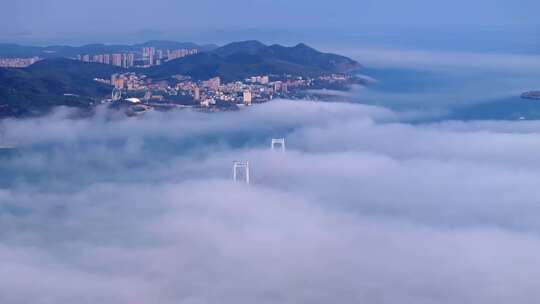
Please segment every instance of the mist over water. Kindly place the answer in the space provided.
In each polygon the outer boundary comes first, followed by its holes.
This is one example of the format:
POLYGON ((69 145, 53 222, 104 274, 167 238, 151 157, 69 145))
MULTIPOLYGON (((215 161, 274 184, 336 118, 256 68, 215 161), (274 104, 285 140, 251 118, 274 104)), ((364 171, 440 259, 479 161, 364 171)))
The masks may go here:
POLYGON ((366 76, 373 80, 370 85, 354 89, 350 94, 351 100, 361 103, 386 107, 398 110, 421 110, 441 113, 438 119, 473 120, 510 120, 527 119, 532 120, 540 118, 540 104, 534 101, 521 99, 520 96, 523 92, 540 89, 540 49, 537 43, 538 30, 516 29, 475 29, 466 31, 460 28, 411 30, 406 27, 402 30, 359 31, 355 33, 338 33, 333 40, 317 44, 320 48, 352 57, 364 65, 358 74, 366 76))
POLYGON ((43 118, 3 121, 6 141, 19 144, 17 151, 0 156, 0 303, 248 303, 252 302, 275 303, 373 303, 535 303, 540 295, 534 283, 540 278, 538 251, 540 247, 536 188, 540 181, 539 153, 540 123, 533 121, 441 121, 417 124, 417 120, 429 120, 432 111, 390 109, 353 103, 279 100, 236 112, 206 114, 188 111, 156 112, 134 119, 119 118, 104 110, 89 119, 72 119, 65 109, 43 118), (233 160, 251 161, 253 183, 249 185, 231 182, 233 160), (287 153, 270 151, 270 138, 286 137, 287 153))
POLYGON ((350 94, 351 100, 361 103, 389 107, 398 110, 413 109, 437 111, 444 114, 437 119, 478 120, 496 119, 501 120, 536 119, 540 118, 540 105, 537 101, 522 99, 521 94, 538 87, 539 73, 535 71, 525 72, 494 69, 488 71, 477 68, 463 68, 458 71, 438 70, 427 70, 404 67, 398 68, 367 68, 360 71, 361 75, 368 75, 376 81, 365 87, 355 87, 350 94))

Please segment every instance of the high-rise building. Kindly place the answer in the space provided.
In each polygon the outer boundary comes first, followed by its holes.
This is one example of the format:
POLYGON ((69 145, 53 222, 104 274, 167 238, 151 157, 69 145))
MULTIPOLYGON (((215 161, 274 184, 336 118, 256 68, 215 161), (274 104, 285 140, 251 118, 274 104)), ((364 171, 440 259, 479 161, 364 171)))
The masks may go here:
POLYGON ((37 57, 32 57, 30 58, 0 58, 0 67, 4 67, 21 68, 27 67, 41 60, 41 58, 37 57))
POLYGON ((128 55, 127 53, 127 65, 128 69, 129 67, 133 67, 134 66, 135 56, 133 53, 129 53, 128 55))
POLYGON ((280 91, 282 87, 282 83, 281 81, 277 81, 275 82, 274 83, 274 92, 276 92, 276 93, 280 91))
POLYGON ((121 67, 122 65, 122 54, 112 54, 112 65, 121 67))
POLYGON ((90 56, 88 55, 83 55, 82 57, 82 61, 85 62, 90 62, 90 56))
POLYGON ((121 54, 122 67, 124 68, 128 68, 128 61, 127 54, 121 54))
POLYGON ((195 49, 179 49, 177 50, 167 50, 167 61, 168 61, 184 57, 191 55, 197 54, 199 50, 195 49))
POLYGON ((111 64, 110 59, 110 55, 108 54, 104 54, 103 57, 103 63, 106 64, 111 64))
POLYGON ((150 49, 148 57, 148 63, 151 67, 154 63, 154 61, 155 49, 154 48, 150 48, 150 49))
POLYGON ((154 60, 156 51, 154 47, 147 47, 143 48, 143 59, 144 57, 147 61, 147 63, 150 67, 151 66, 154 64, 154 60))
POLYGON ((193 91, 193 99, 196 100, 200 100, 200 89, 199 87, 195 87, 193 91))
POLYGON ((150 48, 149 47, 145 47, 142 49, 143 57, 143 58, 147 58, 149 53, 150 48))
POLYGON ((251 91, 247 90, 246 89, 243 93, 243 101, 244 105, 249 106, 252 104, 252 95, 251 91))
POLYGON ((104 59, 103 57, 105 56, 102 55, 94 55, 92 59, 92 62, 101 63, 103 63, 104 59))

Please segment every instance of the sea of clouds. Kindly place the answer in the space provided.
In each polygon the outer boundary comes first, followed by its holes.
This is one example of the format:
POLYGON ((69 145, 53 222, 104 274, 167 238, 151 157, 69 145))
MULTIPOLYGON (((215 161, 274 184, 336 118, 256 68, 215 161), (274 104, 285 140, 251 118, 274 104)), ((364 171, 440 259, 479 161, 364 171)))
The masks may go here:
POLYGON ((540 236, 538 188, 540 181, 540 121, 503 121, 417 123, 429 113, 392 111, 384 108, 356 104, 281 100, 235 112, 207 113, 184 111, 152 114, 126 119, 104 110, 89 119, 73 119, 68 110, 60 110, 44 118, 3 121, 4 141, 18 145, 18 151, 0 155, 0 303, 198 303, 536 303, 540 297, 540 236), (233 160, 251 161, 252 185, 231 182, 233 160), (270 150, 270 138, 286 137, 287 153, 270 150))

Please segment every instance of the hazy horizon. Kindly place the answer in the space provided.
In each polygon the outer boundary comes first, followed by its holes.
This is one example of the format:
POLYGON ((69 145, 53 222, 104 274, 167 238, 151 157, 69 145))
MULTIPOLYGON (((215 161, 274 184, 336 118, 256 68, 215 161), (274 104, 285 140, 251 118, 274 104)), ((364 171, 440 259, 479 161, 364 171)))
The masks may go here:
POLYGON ((462 0, 443 3, 424 0, 402 1, 366 1, 340 0, 329 2, 268 0, 248 1, 237 0, 231 1, 204 0, 200 1, 183 1, 159 0, 148 2, 137 0, 123 0, 111 2, 100 0, 84 3, 65 0, 31 0, 23 2, 7 1, 0 13, 0 41, 43 45, 52 44, 82 44, 98 42, 111 43, 139 42, 150 39, 161 39, 191 41, 202 43, 224 43, 231 40, 258 39, 273 42, 289 42, 303 40, 310 42, 325 40, 329 42, 346 41, 350 37, 369 40, 400 39, 401 34, 406 37, 427 35, 437 41, 437 33, 454 33, 458 36, 473 34, 481 38, 483 33, 526 32, 531 36, 538 37, 540 22, 534 15, 540 8, 540 3, 530 0, 517 2, 480 0, 472 3, 462 0))

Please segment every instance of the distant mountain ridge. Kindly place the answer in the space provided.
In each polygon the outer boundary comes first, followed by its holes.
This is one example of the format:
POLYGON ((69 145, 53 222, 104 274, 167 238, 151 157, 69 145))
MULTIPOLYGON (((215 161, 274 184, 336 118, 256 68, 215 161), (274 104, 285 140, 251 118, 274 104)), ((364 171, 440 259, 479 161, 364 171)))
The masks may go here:
POLYGON ((152 77, 165 78, 175 74, 180 74, 190 76, 197 80, 207 79, 213 77, 220 77, 227 81, 240 80, 250 76, 268 74, 280 75, 287 74, 298 76, 317 76, 332 73, 346 73, 362 67, 359 63, 347 57, 329 53, 320 52, 302 43, 291 47, 287 47, 275 44, 268 46, 258 41, 252 41, 235 42, 213 50, 171 61, 159 66, 153 67, 145 72, 152 77))
POLYGON ((213 50, 212 53, 216 54, 220 56, 225 57, 235 54, 240 54, 255 55, 268 47, 259 41, 255 40, 249 40, 247 41, 233 42, 213 50))
POLYGON ((89 44, 81 46, 73 46, 57 45, 42 47, 30 46, 26 46, 15 44, 0 43, 0 57, 14 58, 37 57, 47 58, 64 57, 73 57, 84 54, 93 55, 112 53, 131 52, 139 50, 143 47, 154 47, 164 49, 196 49, 200 51, 211 51, 219 46, 212 44, 208 44, 200 45, 189 42, 181 42, 162 40, 153 40, 147 42, 129 45, 127 44, 89 44))

